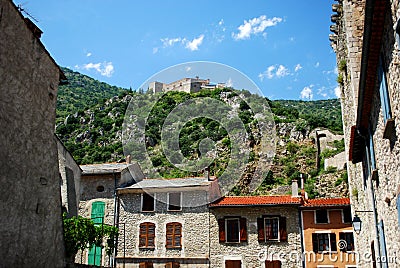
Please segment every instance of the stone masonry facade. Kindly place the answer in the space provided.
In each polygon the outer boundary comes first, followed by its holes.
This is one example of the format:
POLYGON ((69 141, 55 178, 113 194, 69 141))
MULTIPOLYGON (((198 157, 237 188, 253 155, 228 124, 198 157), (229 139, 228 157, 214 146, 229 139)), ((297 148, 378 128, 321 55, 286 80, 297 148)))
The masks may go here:
POLYGON ((349 159, 347 165, 351 202, 353 213, 358 215, 362 221, 362 228, 360 233, 354 237, 359 256, 358 267, 371 267, 371 262, 376 261, 377 267, 399 267, 400 261, 396 256, 400 255, 399 203, 400 177, 400 145, 398 139, 400 128, 398 122, 400 114, 400 94, 398 88, 400 82, 399 59, 399 39, 396 33, 397 23, 400 17, 398 1, 343 0, 335 4, 334 8, 337 12, 336 16, 335 35, 331 37, 332 46, 337 55, 338 71, 341 77, 340 86, 346 153, 349 159), (389 106, 391 110, 391 118, 386 122, 383 112, 386 106, 382 101, 383 93, 380 81, 378 60, 381 64, 385 77, 389 106), (358 149, 356 142, 357 136, 362 137, 363 145, 358 149), (354 160, 359 156, 363 159, 373 159, 373 165, 363 160, 354 160), (393 122, 393 131, 386 135, 391 122, 393 122), (370 169, 370 165, 374 166, 373 171, 365 173, 365 169, 370 169), (369 87, 373 87, 373 91, 367 91, 369 87), (368 122, 367 128, 363 122, 368 122), (373 73, 367 73, 371 69, 373 73))
POLYGON ((294 206, 255 206, 257 207, 250 206, 248 207, 222 208, 212 208, 210 218, 210 242, 211 258, 210 262, 212 267, 224 267, 225 260, 241 260, 242 266, 247 268, 256 267, 265 267, 265 260, 280 260, 283 267, 301 267, 301 247, 300 226, 298 214, 298 207, 294 206), (287 234, 287 241, 283 242, 278 241, 262 242, 258 241, 257 219, 264 215, 272 215, 286 218, 287 234), (218 235, 218 220, 227 217, 233 217, 238 216, 246 219, 247 231, 247 241, 242 243, 220 243, 218 235))
POLYGON ((207 191, 184 191, 182 194, 182 211, 167 211, 167 192, 157 192, 153 194, 156 201, 154 212, 142 212, 141 205, 142 193, 119 193, 119 220, 118 225, 120 229, 120 235, 118 241, 117 267, 139 267, 139 264, 147 261, 153 262, 154 267, 164 267, 167 262, 175 261, 180 263, 180 267, 208 267, 209 249, 209 217, 207 204, 207 191), (182 227, 182 245, 181 249, 170 249, 166 248, 166 223, 179 222, 182 227), (154 249, 139 248, 139 228, 140 224, 145 222, 150 222, 155 224, 155 245, 154 249), (190 204, 205 204, 200 206, 190 204))

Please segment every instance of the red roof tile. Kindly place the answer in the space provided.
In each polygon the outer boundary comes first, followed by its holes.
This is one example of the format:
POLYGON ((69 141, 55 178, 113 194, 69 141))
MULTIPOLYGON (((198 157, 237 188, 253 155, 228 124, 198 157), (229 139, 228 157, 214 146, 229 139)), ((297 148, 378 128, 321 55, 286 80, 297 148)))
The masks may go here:
POLYGON ((341 206, 345 206, 350 205, 350 199, 348 198, 323 198, 319 199, 309 199, 304 201, 303 207, 322 207, 341 206))
POLYGON ((210 204, 210 207, 217 207, 240 206, 252 206, 273 205, 301 205, 302 201, 301 197, 293 197, 289 195, 285 196, 281 195, 279 196, 227 196, 220 199, 210 204))

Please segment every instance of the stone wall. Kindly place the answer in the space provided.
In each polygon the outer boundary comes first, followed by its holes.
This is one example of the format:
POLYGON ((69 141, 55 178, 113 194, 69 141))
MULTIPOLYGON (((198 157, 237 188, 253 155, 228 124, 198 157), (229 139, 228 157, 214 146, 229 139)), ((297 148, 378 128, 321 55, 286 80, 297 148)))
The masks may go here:
POLYGON ((61 209, 60 187, 57 156, 57 147, 54 137, 57 89, 60 78, 60 70, 43 45, 27 26, 24 19, 11 0, 0 0, 0 149, 0 234, 1 238, 0 249, 0 262, 2 267, 64 267, 64 248, 61 209))
MULTIPOLYGON (((94 202, 100 201, 105 203, 104 218, 104 224, 113 225, 114 223, 115 207, 114 196, 115 184, 115 180, 119 180, 120 173, 113 174, 105 174, 81 175, 81 185, 80 189, 81 199, 79 203, 79 215, 86 218, 91 218, 92 206, 94 202)), ((78 252, 76 256, 75 262, 79 263, 88 264, 88 251, 86 250, 83 252, 78 252)), ((105 255, 103 249, 101 263, 104 266, 111 266, 109 257, 105 255)))
POLYGON ((56 138, 58 153, 59 171, 61 178, 61 191, 62 205, 67 211, 69 216, 77 216, 80 197, 80 186, 81 170, 79 166, 75 161, 72 156, 64 146, 60 140, 56 138))
POLYGON ((211 267, 224 267, 224 260, 231 259, 240 259, 242 262, 242 267, 250 268, 251 267, 264 267, 262 261, 265 257, 269 260, 273 259, 275 260, 280 259, 282 263, 282 267, 301 267, 301 244, 298 206, 278 207, 249 207, 225 208, 214 208, 210 210, 210 238, 211 240, 210 245, 211 267), (288 242, 270 242, 262 243, 258 242, 257 219, 264 215, 279 215, 286 218, 288 242), (226 217, 224 216, 238 216, 246 218, 247 226, 247 242, 237 243, 220 243, 219 238, 218 219, 226 217))
MULTIPOLYGON (((359 216, 363 222, 361 233, 355 236, 356 247, 360 256, 358 267, 370 267, 371 258, 363 254, 371 254, 371 246, 379 257, 379 245, 377 235, 377 222, 382 220, 384 225, 387 255, 391 257, 400 253, 400 235, 398 218, 398 212, 396 208, 396 198, 399 193, 400 180, 398 175, 400 171, 400 149, 397 136, 387 139, 383 138, 384 125, 378 85, 377 83, 375 94, 372 98, 372 107, 369 120, 374 142, 374 147, 377 171, 377 180, 371 180, 371 177, 364 179, 361 163, 354 164, 348 161, 349 189, 353 211, 373 211, 375 203, 376 211, 376 219, 373 212, 360 212, 359 216)), ((365 0, 342 0, 342 6, 343 12, 339 24, 340 29, 337 42, 333 46, 337 55, 338 66, 343 59, 346 63, 346 69, 338 72, 344 74, 344 82, 340 85, 342 92, 341 98, 346 150, 346 155, 349 155, 350 133, 350 127, 356 124, 359 82, 361 65, 362 40, 364 29, 365 0)), ((388 1, 388 6, 383 37, 383 46, 381 51, 387 72, 387 81, 392 112, 392 116, 395 120, 395 135, 399 134, 400 127, 397 121, 400 115, 400 99, 398 87, 400 82, 399 67, 398 44, 395 39, 395 23, 398 18, 398 1, 388 1)), ((390 267, 397 267, 400 262, 399 258, 395 264, 393 260, 388 262, 390 267)))

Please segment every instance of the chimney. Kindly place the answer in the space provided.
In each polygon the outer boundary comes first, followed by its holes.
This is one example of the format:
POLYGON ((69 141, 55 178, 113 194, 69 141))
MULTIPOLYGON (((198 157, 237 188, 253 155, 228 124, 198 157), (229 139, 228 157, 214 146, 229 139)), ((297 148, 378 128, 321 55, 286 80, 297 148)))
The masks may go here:
POLYGON ((300 191, 301 195, 305 200, 305 195, 306 195, 304 187, 304 180, 303 175, 304 174, 300 173, 300 191))
POLYGON ((297 179, 293 179, 292 182, 292 197, 298 197, 298 184, 297 179))
POLYGON ((210 176, 209 167, 206 167, 204 170, 204 176, 209 182, 210 180, 210 176))
POLYGON ((131 157, 132 156, 128 155, 126 157, 126 163, 129 164, 131 163, 131 157))

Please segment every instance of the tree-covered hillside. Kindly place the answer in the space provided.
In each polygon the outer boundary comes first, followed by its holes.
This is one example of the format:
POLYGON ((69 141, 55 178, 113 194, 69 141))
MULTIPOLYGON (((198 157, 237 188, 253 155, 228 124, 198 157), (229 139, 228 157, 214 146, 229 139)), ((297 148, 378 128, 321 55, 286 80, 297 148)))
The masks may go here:
MULTIPOLYGON (((158 99, 146 119, 144 140, 138 139, 137 144, 126 144, 133 160, 141 160, 143 150, 130 150, 138 145, 144 146, 152 165, 161 176, 166 178, 203 175, 202 171, 183 171, 170 163, 171 157, 180 162, 183 157, 194 161, 201 157, 201 141, 208 138, 216 142, 212 152, 217 156, 209 166, 212 175, 220 176, 226 170, 233 152, 231 138, 221 123, 209 118, 197 118, 184 123, 179 134, 179 145, 182 155, 174 154, 168 158, 163 151, 161 133, 166 117, 181 103, 198 98, 208 98, 227 103, 233 107, 233 111, 244 125, 249 146, 244 152, 248 160, 240 185, 232 190, 234 194, 248 194, 247 180, 256 169, 262 159, 267 157, 260 150, 260 133, 255 129, 258 122, 257 116, 247 104, 238 97, 241 94, 254 99, 260 104, 263 98, 250 94, 247 90, 217 89, 191 94, 180 92, 171 92, 158 99)), ((156 98, 150 93, 136 92, 112 86, 73 71, 63 68, 69 81, 68 85, 60 86, 58 96, 56 132, 78 163, 85 164, 125 160, 122 144, 124 115, 133 98, 138 105, 135 109, 136 114, 130 115, 132 126, 143 124, 134 117, 141 116, 148 110, 142 109, 146 103, 152 103, 156 98)), ((342 132, 340 101, 336 100, 304 101, 282 100, 274 101, 263 99, 271 108, 277 131, 277 155, 275 155, 271 169, 265 176, 264 181, 254 194, 266 193, 278 185, 286 185, 301 172, 315 178, 325 172, 316 168, 315 146, 308 136, 316 127, 325 128, 337 133, 342 132)), ((313 192, 312 184, 307 184, 310 194, 317 195, 313 192)), ((211 111, 215 113, 224 113, 223 109, 211 111)), ((332 155, 343 150, 341 146, 339 150, 334 149, 332 155)), ((343 174, 338 174, 338 182, 339 181, 343 174)), ((185 116, 190 118, 190 113, 185 116)))

